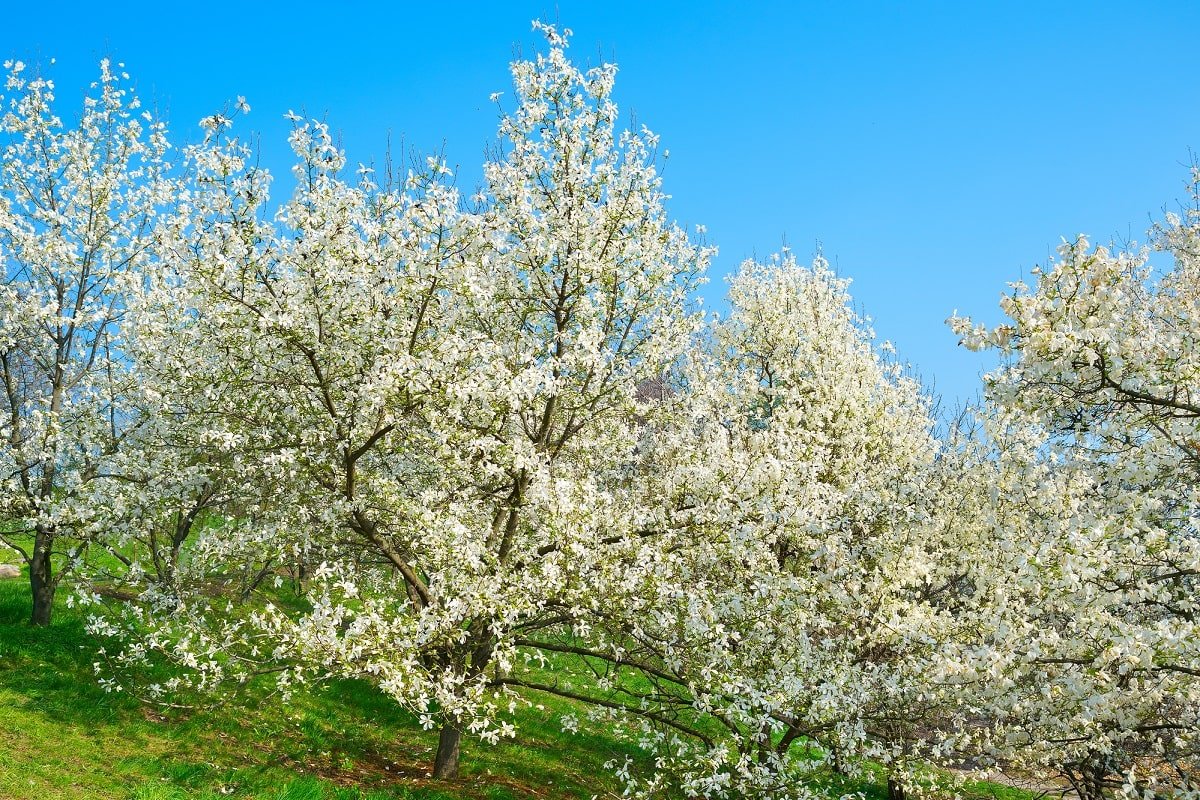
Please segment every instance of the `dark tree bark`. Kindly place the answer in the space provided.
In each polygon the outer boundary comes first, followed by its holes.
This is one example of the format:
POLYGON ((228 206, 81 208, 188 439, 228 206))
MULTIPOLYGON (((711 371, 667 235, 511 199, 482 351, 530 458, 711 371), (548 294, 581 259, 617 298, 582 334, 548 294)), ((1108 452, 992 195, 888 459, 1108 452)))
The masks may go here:
POLYGON ((52 530, 38 526, 35 533, 34 547, 30 561, 30 580, 32 599, 31 625, 40 627, 49 626, 51 619, 56 583, 51 560, 54 536, 52 530))
POLYGON ((460 760, 461 744, 461 731, 452 724, 447 724, 441 729, 438 747, 435 758, 433 777, 442 780, 454 779, 458 777, 460 760))

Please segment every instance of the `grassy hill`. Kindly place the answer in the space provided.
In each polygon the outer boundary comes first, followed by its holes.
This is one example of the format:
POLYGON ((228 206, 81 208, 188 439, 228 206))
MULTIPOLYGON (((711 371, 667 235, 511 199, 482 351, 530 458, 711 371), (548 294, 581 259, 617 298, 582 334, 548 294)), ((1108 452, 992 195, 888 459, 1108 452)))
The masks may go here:
MULTIPOLYGON (((600 798, 620 795, 618 783, 604 765, 609 759, 642 756, 627 746, 597 733, 563 734, 558 719, 562 713, 580 710, 558 699, 521 711, 518 737, 495 746, 464 740, 463 777, 455 781, 434 781, 428 776, 437 733, 422 731, 414 718, 366 683, 346 680, 296 695, 287 704, 265 687, 254 687, 209 709, 154 709, 123 693, 105 693, 97 684, 93 669, 100 643, 87 634, 79 611, 60 606, 50 629, 29 628, 30 604, 26 580, 0 580, 0 797, 4 800, 49 800, 82 798, 102 800, 218 800, 231 797, 261 800, 523 800, 527 798, 600 798)), ((869 798, 885 796, 882 785, 857 783, 828 788, 831 798, 850 792, 869 798)), ((979 797, 1025 797, 1008 789, 981 784, 975 788, 979 797)))
POLYGON ((318 690, 299 694, 286 704, 263 688, 204 710, 153 709, 124 694, 107 694, 97 685, 93 670, 98 643, 86 633, 79 613, 60 606, 51 629, 28 628, 30 606, 26 581, 0 581, 0 754, 0 799, 9 800, 68 798, 133 798, 151 800, 236 797, 263 800, 381 800, 399 798, 418 800, 508 800, 518 798, 587 798, 608 793, 617 786, 602 764, 611 757, 626 755, 627 748, 598 736, 562 734, 557 718, 562 704, 523 711, 520 739, 495 746, 465 742, 462 780, 438 783, 427 778, 437 733, 422 731, 413 718, 367 684, 343 680, 318 690))

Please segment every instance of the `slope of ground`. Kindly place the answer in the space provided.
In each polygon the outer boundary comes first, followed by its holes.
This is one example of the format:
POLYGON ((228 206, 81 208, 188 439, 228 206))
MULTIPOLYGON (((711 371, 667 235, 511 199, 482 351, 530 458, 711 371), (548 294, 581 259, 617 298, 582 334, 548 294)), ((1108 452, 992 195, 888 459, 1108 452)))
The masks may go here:
MULTIPOLYGON (((436 782, 428 776, 437 734, 421 730, 414 718, 364 682, 344 681, 298 694, 286 703, 262 687, 208 709, 154 709, 125 694, 103 692, 92 669, 100 643, 86 633, 80 613, 60 606, 50 629, 33 629, 26 624, 31 611, 26 580, 0 580, 0 793, 2 800, 216 800, 227 797, 260 800, 505 800, 618 797, 620 788, 605 762, 640 755, 619 742, 594 733, 564 734, 558 721, 563 713, 580 710, 561 700, 546 701, 520 712, 518 738, 493 747, 477 741, 465 741, 462 779, 436 782)), ((858 784, 830 788, 830 797, 850 792, 866 798, 885 796, 880 785, 858 784)), ((1028 795, 981 784, 977 796, 1018 798, 1028 795)))

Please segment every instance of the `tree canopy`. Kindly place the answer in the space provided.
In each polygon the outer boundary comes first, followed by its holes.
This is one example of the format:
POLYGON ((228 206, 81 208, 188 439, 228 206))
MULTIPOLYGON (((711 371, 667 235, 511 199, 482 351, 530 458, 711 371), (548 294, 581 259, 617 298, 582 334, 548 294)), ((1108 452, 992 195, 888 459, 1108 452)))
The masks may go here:
POLYGON ((85 571, 72 598, 93 606, 92 630, 115 639, 100 680, 159 699, 270 677, 283 692, 337 677, 364 678, 439 734, 434 776, 455 777, 463 744, 517 735, 512 710, 546 693, 578 701, 589 711, 562 726, 604 725, 649 757, 611 765, 633 797, 816 797, 827 779, 883 767, 892 797, 956 789, 956 780, 925 765, 1061 774, 1083 798, 1199 796, 1200 632, 1196 625, 1200 346, 1200 173, 1193 173, 1192 204, 1151 231, 1170 267, 1153 270, 1148 252, 1093 248, 1081 236, 1002 303, 1009 322, 992 329, 955 316, 949 323, 965 345, 1003 354, 982 401, 952 424, 853 305, 846 281, 819 255, 805 266, 790 252, 747 262, 729 279, 729 312, 706 316, 694 298, 715 249, 670 220, 652 131, 623 129, 613 97, 616 67, 579 68, 568 57, 568 34, 543 25, 545 52, 512 64, 516 106, 504 111, 479 191, 464 197, 442 159, 417 160, 395 180, 349 164, 325 122, 293 117, 294 192, 273 206, 270 178, 235 132, 236 111, 205 118, 203 140, 176 152, 107 63, 74 128, 54 116, 52 84, 11 63, 0 155, 0 438, 0 537, 29 561, 35 624, 47 624, 62 566, 85 571), (145 686, 141 667, 166 661, 173 677, 145 686))

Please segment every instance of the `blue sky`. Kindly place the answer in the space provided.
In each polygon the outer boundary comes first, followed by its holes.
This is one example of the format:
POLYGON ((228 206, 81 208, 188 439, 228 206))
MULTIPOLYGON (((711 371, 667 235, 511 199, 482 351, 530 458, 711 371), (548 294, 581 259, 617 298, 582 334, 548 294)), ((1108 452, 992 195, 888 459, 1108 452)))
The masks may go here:
POLYGON ((488 94, 509 89, 508 62, 540 46, 529 24, 535 17, 574 29, 572 55, 580 62, 611 60, 620 66, 615 97, 625 113, 658 132, 671 155, 664 172, 674 217, 690 226, 701 222, 721 250, 708 294, 717 303, 724 276, 745 257, 770 254, 785 242, 804 258, 820 246, 842 275, 852 278, 855 301, 950 406, 973 395, 986 360, 959 347, 942 321, 955 309, 998 322, 997 300, 1007 284, 1049 259, 1060 237, 1088 231, 1095 240, 1142 239, 1152 217, 1182 198, 1191 147, 1200 150, 1200 82, 1196 77, 1200 3, 644 2, 546 2, 139 4, 23 4, 4 9, 0 56, 52 67, 61 99, 73 104, 103 55, 125 62, 143 96, 167 115, 177 141, 197 137, 196 121, 243 94, 254 108, 240 130, 257 132, 265 165, 286 170, 285 111, 325 117, 340 135, 352 161, 380 161, 390 138, 392 150, 442 151, 471 189, 498 117, 488 94))

